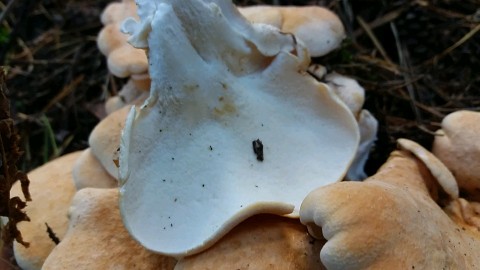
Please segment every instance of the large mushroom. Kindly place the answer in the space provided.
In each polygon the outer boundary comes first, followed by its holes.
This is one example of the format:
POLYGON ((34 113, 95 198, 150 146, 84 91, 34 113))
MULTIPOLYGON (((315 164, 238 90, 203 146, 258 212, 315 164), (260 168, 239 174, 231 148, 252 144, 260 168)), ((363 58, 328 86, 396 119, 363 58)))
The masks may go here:
POLYGON ((149 249, 166 254, 181 257, 205 250, 243 220, 256 214, 267 213, 297 217, 300 204, 308 192, 319 186, 342 180, 356 152, 359 140, 357 121, 349 110, 326 85, 318 82, 307 71, 310 60, 307 48, 291 34, 286 34, 273 27, 261 24, 251 24, 242 17, 230 1, 223 0, 195 1, 137 1, 141 21, 129 20, 124 23, 125 30, 132 34, 130 44, 148 50, 152 83, 150 96, 140 108, 131 110, 124 127, 120 152, 121 211, 125 225, 133 237, 149 249))
POLYGON ((478 251, 480 247, 480 235, 477 228, 461 214, 462 210, 468 209, 468 204, 459 205, 463 200, 458 198, 458 188, 452 175, 444 165, 429 152, 413 142, 401 140, 400 145, 403 150, 393 152, 388 160, 375 175, 362 182, 341 182, 317 189, 307 196, 302 205, 300 213, 301 222, 308 226, 310 232, 314 237, 328 240, 320 252, 321 262, 329 269, 478 269, 480 262, 478 251), (441 208, 440 202, 450 205, 445 211, 441 208))

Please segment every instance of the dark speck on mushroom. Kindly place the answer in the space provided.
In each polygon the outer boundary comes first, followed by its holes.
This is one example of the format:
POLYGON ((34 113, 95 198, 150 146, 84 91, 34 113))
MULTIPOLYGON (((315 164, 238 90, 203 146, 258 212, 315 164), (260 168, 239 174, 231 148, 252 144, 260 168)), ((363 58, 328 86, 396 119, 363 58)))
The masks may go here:
POLYGON ((263 161, 264 159, 263 147, 263 143, 259 140, 261 139, 257 139, 252 142, 253 150, 256 155, 258 161, 263 161))

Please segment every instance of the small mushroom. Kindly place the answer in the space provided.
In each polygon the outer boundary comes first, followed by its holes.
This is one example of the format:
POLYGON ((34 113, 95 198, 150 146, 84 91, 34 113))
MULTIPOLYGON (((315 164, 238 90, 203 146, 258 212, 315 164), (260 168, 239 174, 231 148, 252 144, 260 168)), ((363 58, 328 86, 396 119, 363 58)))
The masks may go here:
MULTIPOLYGON (((56 238, 62 240, 67 229, 68 225, 68 221, 67 214, 70 202, 75 192, 75 188, 72 176, 72 168, 74 163, 80 156, 82 152, 75 152, 61 157, 51 161, 37 168, 29 173, 30 185, 29 189, 32 197, 32 201, 28 203, 25 209, 27 214, 30 218, 31 222, 21 222, 18 227, 21 232, 25 241, 31 243, 28 248, 14 241, 14 252, 17 263, 23 270, 37 270, 41 269, 44 262, 48 255, 55 246, 55 239, 50 238, 47 228, 50 228, 56 238)), ((11 196, 23 196, 19 182, 13 185, 11 196)))
MULTIPOLYGON (((399 142, 404 150, 393 152, 388 160, 375 175, 362 182, 341 182, 317 189, 308 195, 301 207, 300 216, 301 222, 308 226, 310 232, 314 237, 328 240, 320 252, 320 259, 327 269, 477 269, 480 265, 480 235, 477 228, 464 226, 465 222, 450 218, 437 202, 443 193, 454 195, 454 179, 434 156, 417 144, 403 140, 399 142), (438 176, 444 179, 439 181, 438 176), (414 149, 413 154, 409 149, 414 149)), ((447 198, 450 202, 458 200, 457 196, 447 198)))
POLYGON ((101 20, 105 26, 100 32, 97 38, 97 44, 99 49, 107 58, 107 64, 110 72, 114 75, 121 78, 131 77, 132 82, 138 90, 148 91, 150 87, 150 79, 148 75, 148 63, 146 54, 144 50, 135 48, 131 46, 127 43, 128 36, 120 31, 122 21, 126 18, 131 17, 136 17, 136 8, 135 1, 131 0, 122 0, 124 1, 109 4, 102 13, 101 20))
POLYGON ((210 248, 201 253, 181 259, 176 265, 175 270, 181 270, 234 269, 262 269, 295 270, 299 269, 310 270, 315 270, 326 269, 321 265, 318 254, 324 242, 315 239, 308 235, 306 227, 301 224, 297 219, 292 219, 270 215, 258 215, 248 219, 237 226, 210 248))
POLYGON ((118 168, 114 161, 115 157, 115 153, 119 151, 120 141, 120 137, 119 135, 124 127, 124 122, 131 107, 126 106, 110 114, 97 125, 90 134, 89 141, 91 152, 96 159, 101 163, 101 165, 113 178, 118 179, 118 168))
POLYGON ((96 157, 91 153, 91 148, 84 150, 75 162, 72 173, 75 186, 77 190, 88 187, 103 188, 110 188, 117 187, 118 185, 117 181, 106 171, 96 157))
POLYGON ((335 72, 331 72, 333 73, 326 74, 324 80, 331 88, 334 92, 347 106, 357 119, 358 118, 363 106, 365 99, 365 91, 363 87, 359 85, 357 81, 347 76, 335 72))
POLYGON ((473 200, 480 201, 480 113, 471 111, 462 110, 450 114, 443 119, 440 130, 438 130, 434 140, 432 152, 452 171, 456 178, 461 191, 468 198, 473 200))
POLYGON ((84 188, 76 193, 73 199, 69 214, 70 224, 64 238, 50 254, 46 260, 42 269, 46 270, 81 269, 95 270, 114 269, 147 269, 170 270, 175 266, 176 260, 172 258, 150 252, 133 240, 123 226, 118 208, 118 189, 106 189, 84 188))
POLYGON ((148 49, 152 82, 150 96, 139 109, 132 109, 127 119, 121 141, 119 170, 121 186, 120 208, 125 225, 134 238, 148 249, 180 258, 197 253, 210 247, 237 224, 256 214, 267 213, 297 217, 301 200, 313 189, 342 179, 356 152, 359 140, 359 132, 356 120, 345 105, 335 96, 325 84, 318 82, 306 72, 310 61, 307 49, 290 34, 286 34, 271 26, 250 23, 240 15, 231 1, 223 0, 202 1, 158 1, 138 1, 141 22, 131 20, 124 23, 124 29, 133 35, 128 39, 133 45, 148 49), (261 140, 263 147, 263 161, 259 161, 252 148, 252 141, 261 140))
MULTIPOLYGON (((128 105, 130 105, 143 102, 146 97, 142 97, 144 96, 146 91, 141 90, 136 84, 134 80, 130 79, 122 88, 118 93, 118 95, 111 97, 106 101, 105 105, 106 113, 109 114, 128 105)), ((148 85, 149 88, 149 82, 148 85)), ((146 87, 148 86, 143 86, 146 87)))
POLYGON ((299 7, 291 6, 287 7, 273 6, 259 6, 239 7, 240 13, 253 23, 261 23, 271 25, 286 33, 292 33, 305 44, 308 49, 311 56, 316 57, 325 55, 340 46, 340 44, 345 37, 345 31, 342 23, 338 17, 331 11, 325 8, 317 6, 309 6, 299 7))

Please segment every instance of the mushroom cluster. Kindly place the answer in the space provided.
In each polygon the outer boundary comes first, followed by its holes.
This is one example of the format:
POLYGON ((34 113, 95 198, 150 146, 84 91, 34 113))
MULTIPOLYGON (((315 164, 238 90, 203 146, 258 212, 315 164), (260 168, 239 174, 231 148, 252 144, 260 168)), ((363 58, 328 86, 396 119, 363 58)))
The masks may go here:
MULTIPOLYGON (((107 56, 109 69, 115 76, 131 78, 118 94, 108 99, 105 106, 108 114, 134 102, 138 104, 146 99, 145 90, 150 90, 150 80, 142 80, 148 78, 148 74, 144 74, 148 69, 147 52, 143 49, 147 46, 144 42, 135 48, 127 43, 128 21, 123 28, 122 23, 125 19, 133 17, 138 20, 137 12, 141 16, 145 17, 148 12, 138 11, 134 0, 124 0, 120 2, 111 3, 104 11, 101 19, 105 26, 100 33, 98 39, 99 48, 107 56), (130 72, 138 69, 141 75, 130 72)), ((250 22, 256 25, 267 25, 277 28, 280 32, 293 34, 296 40, 300 40, 308 51, 309 56, 316 57, 325 55, 338 48, 345 36, 345 30, 339 18, 328 9, 317 6, 294 7, 264 6, 248 6, 246 7, 238 7, 238 12, 250 22)), ((313 65, 307 69, 317 79, 327 83, 340 100, 346 104, 357 120, 360 131, 360 144, 354 160, 346 176, 350 180, 361 180, 367 177, 363 169, 376 138, 378 123, 374 116, 367 110, 362 109, 364 103, 365 91, 356 81, 346 76, 332 72, 328 74, 325 66, 313 65)))
MULTIPOLYGON (((14 244, 15 257, 22 269, 381 269, 389 268, 456 269, 475 269, 479 267, 480 227, 480 203, 475 202, 479 180, 472 167, 460 167, 464 163, 476 161, 475 149, 464 145, 474 145, 478 129, 465 136, 456 131, 473 127, 471 120, 461 120, 466 115, 479 118, 478 113, 460 112, 446 117, 436 139, 433 151, 440 159, 414 142, 399 139, 399 148, 376 174, 361 182, 340 180, 362 178, 363 165, 375 137, 377 122, 367 111, 362 110, 364 91, 355 81, 334 73, 325 76, 324 84, 310 74, 310 39, 301 36, 310 30, 292 26, 293 22, 312 23, 298 9, 264 7, 239 10, 229 0, 137 0, 138 10, 132 1, 126 0, 108 7, 102 19, 110 30, 103 30, 100 37, 119 35, 120 20, 131 16, 121 27, 131 35, 118 38, 101 48, 110 63, 118 63, 119 56, 137 55, 122 64, 127 72, 118 76, 131 76, 130 89, 144 93, 122 101, 92 132, 89 141, 91 148, 58 158, 30 172, 32 202, 25 209, 33 222, 19 224, 25 240, 31 243, 30 249, 14 244), (266 15, 261 23, 251 23, 242 16, 266 15), (140 60, 145 69, 132 68, 130 61, 140 60), (146 87, 143 91, 137 82, 145 79, 146 87), (138 48, 128 47, 127 40, 138 48)), ((22 196, 18 183, 11 194, 22 196)))

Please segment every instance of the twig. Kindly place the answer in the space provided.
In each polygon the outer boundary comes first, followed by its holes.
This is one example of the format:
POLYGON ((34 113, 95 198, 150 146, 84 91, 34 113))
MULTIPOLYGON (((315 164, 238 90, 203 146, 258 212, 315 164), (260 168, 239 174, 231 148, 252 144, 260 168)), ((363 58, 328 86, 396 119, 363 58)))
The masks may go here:
POLYGON ((84 79, 84 75, 80 75, 67 85, 40 111, 43 113, 47 112, 50 108, 64 98, 73 91, 80 82, 84 79))
POLYGON ((388 56, 386 52, 381 44, 374 34, 370 27, 369 26, 361 17, 357 16, 357 20, 362 28, 363 28, 369 37, 372 41, 377 50, 378 50, 386 62, 390 64, 390 65, 394 65, 390 58, 388 56))
POLYGON ((397 75, 401 73, 400 72, 398 68, 395 64, 387 62, 384 60, 377 58, 365 55, 358 55, 354 58, 364 62, 375 65, 381 68, 391 72, 397 75))
MULTIPOLYGON (((392 11, 373 21, 369 23, 369 27, 370 29, 374 29, 376 28, 392 21, 399 17, 406 9, 407 8, 399 8, 399 9, 392 11)), ((365 30, 361 28, 356 30, 355 30, 353 34, 354 37, 357 38, 365 32, 365 30)))
POLYGON ((355 41, 355 37, 353 34, 353 20, 354 20, 352 8, 349 2, 349 0, 341 0, 343 11, 344 16, 344 20, 346 21, 345 25, 348 35, 351 36, 354 41, 355 41))
MULTIPOLYGON (((408 72, 402 72, 402 76, 404 77, 405 82, 412 81, 410 74, 411 70, 409 61, 408 56, 408 52, 401 42, 398 33, 396 26, 392 21, 390 25, 391 30, 394 36, 398 55, 402 69, 408 72)), ((413 87, 413 83, 408 83, 410 84, 406 84, 407 91, 410 98, 410 104, 415 116, 415 119, 420 126, 422 122, 422 117, 420 112, 416 104, 415 90, 413 87)))
POLYGON ((435 63, 442 58, 460 46, 471 38, 479 31, 480 31, 480 24, 477 25, 471 30, 455 43, 441 53, 422 63, 421 66, 423 66, 435 63))
POLYGON ((10 0, 10 1, 6 6, 2 13, 0 15, 0 24, 1 24, 12 8, 14 4, 17 1, 15 0, 10 0))
POLYGON ((59 64, 63 65, 68 64, 72 64, 73 62, 73 60, 60 59, 51 59, 45 60, 37 59, 35 60, 26 60, 28 61, 17 60, 11 61, 11 64, 16 65, 26 64, 31 65, 48 65, 59 64))

